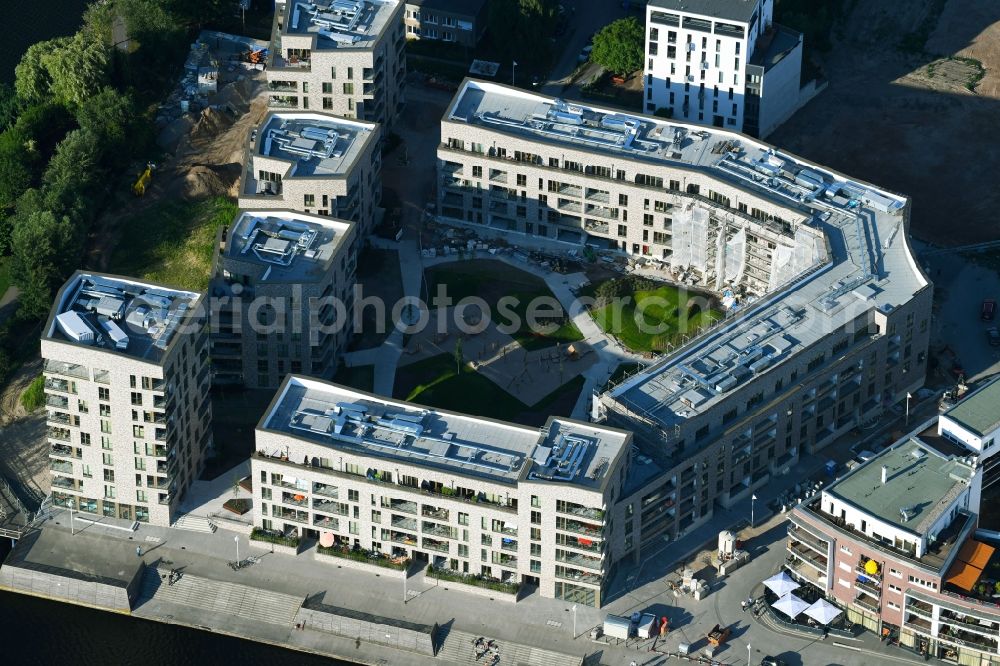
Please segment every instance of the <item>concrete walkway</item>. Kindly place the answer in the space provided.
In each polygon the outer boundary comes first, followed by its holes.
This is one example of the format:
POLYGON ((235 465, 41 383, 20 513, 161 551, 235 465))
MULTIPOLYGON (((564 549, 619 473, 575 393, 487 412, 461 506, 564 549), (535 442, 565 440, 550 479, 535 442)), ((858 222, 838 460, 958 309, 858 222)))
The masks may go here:
MULTIPOLYGON (((404 333, 398 322, 383 344, 378 347, 345 354, 344 359, 345 364, 350 367, 369 365, 374 365, 373 393, 385 396, 392 396, 396 370, 403 350, 404 333)), ((411 300, 420 298, 423 275, 423 268, 416 240, 412 238, 412 232, 408 231, 399 243, 372 237, 371 242, 375 248, 397 251, 400 264, 402 283, 405 298, 411 300)))

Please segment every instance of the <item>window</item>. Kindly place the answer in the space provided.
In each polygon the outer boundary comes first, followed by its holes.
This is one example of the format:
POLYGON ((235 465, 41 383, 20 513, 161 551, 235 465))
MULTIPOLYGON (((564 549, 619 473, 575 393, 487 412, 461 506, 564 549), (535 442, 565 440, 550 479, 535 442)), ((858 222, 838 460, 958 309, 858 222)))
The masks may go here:
POLYGON ((354 86, 352 82, 345 82, 343 85, 343 94, 348 95, 354 95, 354 86))
POLYGON ((146 503, 148 501, 147 494, 145 490, 136 490, 136 502, 146 503))
POLYGON ((110 466, 114 465, 113 464, 113 458, 112 454, 106 453, 102 453, 102 464, 110 466))
POLYGON ((134 465, 136 470, 145 471, 146 467, 145 459, 137 456, 134 460, 134 465))
POLYGON ((329 82, 322 82, 322 93, 328 95, 333 93, 333 84, 329 82))
POLYGON ((304 207, 309 208, 315 207, 315 194, 305 194, 303 197, 303 203, 304 207))
POLYGON ((116 495, 115 487, 110 485, 104 485, 104 497, 108 499, 114 499, 116 495))
POLYGON ((110 401, 110 390, 106 387, 98 387, 99 395, 99 400, 106 401, 110 401))
POLYGON ((359 491, 355 490, 348 490, 348 500, 352 502, 359 502, 359 491))

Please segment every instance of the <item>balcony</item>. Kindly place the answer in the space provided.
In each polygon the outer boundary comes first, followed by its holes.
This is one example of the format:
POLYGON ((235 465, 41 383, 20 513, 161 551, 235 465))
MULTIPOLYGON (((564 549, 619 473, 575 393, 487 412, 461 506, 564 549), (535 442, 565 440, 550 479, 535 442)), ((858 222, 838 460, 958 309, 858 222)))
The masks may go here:
POLYGON ((390 499, 387 503, 383 498, 381 505, 383 508, 387 508, 393 511, 408 513, 415 515, 418 513, 418 506, 416 502, 396 499, 390 499))
POLYGON ((58 460, 50 460, 49 469, 54 472, 69 475, 73 475, 73 467, 72 463, 58 460))
POLYGON ((93 373, 93 380, 97 383, 106 385, 110 385, 111 381, 110 376, 110 372, 106 370, 95 369, 93 373))
POLYGON ((69 430, 62 428, 57 428, 51 427, 47 429, 47 436, 49 439, 66 442, 71 442, 71 434, 69 430))
POLYGON ((598 574, 594 574, 572 569, 557 565, 555 569, 555 577, 561 579, 592 585, 601 585, 602 577, 598 574))
POLYGON ((48 390, 75 395, 77 394, 75 383, 66 380, 48 377, 46 377, 44 384, 44 388, 48 390))
POLYGON ((564 562, 571 565, 598 571, 602 571, 602 559, 573 553, 563 552, 557 552, 556 556, 556 560, 560 562, 564 562))
POLYGON ((517 537, 518 533, 517 528, 509 526, 504 524, 500 525, 494 525, 493 532, 510 536, 517 537))
POLYGON ((910 598, 909 598, 906 605, 906 611, 912 613, 926 617, 929 621, 932 618, 933 608, 930 604, 910 598))
POLYGON ((54 395, 46 395, 45 403, 47 406, 59 409, 68 409, 69 401, 66 397, 54 395))
POLYGON ((964 646, 979 650, 986 650, 993 653, 997 652, 997 639, 984 636, 960 629, 956 629, 946 626, 942 626, 939 631, 937 639, 958 644, 964 646))
POLYGON ((500 546, 501 550, 515 552, 518 550, 518 541, 511 539, 501 539, 501 544, 500 546))
POLYGON ((308 507, 308 500, 304 494, 298 494, 282 493, 282 503, 288 505, 300 507, 308 507))
POLYGON ((969 615, 964 615, 961 619, 955 612, 942 608, 939 619, 942 625, 946 625, 953 630, 975 633, 984 636, 992 638, 996 637, 1000 625, 996 622, 979 618, 969 615))
POLYGON ((158 499, 158 503, 162 505, 168 505, 172 502, 173 498, 173 493, 161 493, 158 499))
POLYGON ((64 477, 53 477, 51 480, 51 485, 65 490, 78 490, 78 483, 76 480, 64 477))
POLYGON ((516 568, 518 563, 518 557, 501 553, 493 553, 492 563, 505 567, 516 568))
POLYGON ((268 84, 268 90, 278 92, 298 92, 298 81, 270 81, 268 84))
POLYGON ((869 597, 862 594, 855 597, 853 601, 854 604, 871 612, 878 614, 880 611, 879 603, 873 600, 869 597))
POLYGON ((421 533, 430 534, 441 537, 453 539, 457 538, 457 529, 450 527, 426 521, 423 521, 421 527, 421 533))
POLYGON ((324 529, 333 530, 339 530, 339 523, 338 519, 329 517, 323 517, 316 515, 313 519, 313 526, 324 529))
POLYGON ((416 518, 408 518, 396 515, 391 515, 390 525, 395 528, 407 530, 415 532, 419 529, 416 518))
POLYGON ((579 539, 575 537, 560 534, 556 534, 556 541, 557 545, 591 552, 598 553, 602 551, 602 545, 599 541, 595 541, 588 539, 579 539))
POLYGON ((299 105, 298 101, 298 97, 271 95, 268 104, 269 108, 282 109, 297 109, 299 105))
POLYGON ((147 477, 147 487, 158 489, 167 489, 170 483, 169 479, 166 477, 147 477))
POLYGON ((447 522, 449 519, 450 514, 449 510, 442 508, 438 508, 424 504, 421 509, 421 516, 440 521, 447 522))
POLYGON ((313 483, 312 491, 314 495, 319 495, 337 500, 339 496, 339 491, 337 487, 316 482, 318 483, 313 483))
POLYGON ((824 557, 828 556, 829 550, 829 544, 808 532, 802 529, 797 527, 793 523, 788 530, 788 536, 792 539, 802 544, 811 548, 824 557))
POLYGON ((86 380, 90 380, 89 369, 85 366, 64 362, 50 360, 46 360, 44 366, 44 372, 48 374, 54 374, 77 379, 86 380))
POLYGON ((445 553, 449 552, 449 542, 424 537, 422 540, 422 547, 425 549, 445 553))
POLYGON ((602 538, 602 526, 580 522, 581 521, 561 519, 557 521, 557 529, 584 535, 596 538, 602 538))
POLYGON ((401 532, 389 531, 389 541, 410 546, 417 546, 417 539, 413 536, 401 532))
POLYGON ((870 579, 881 582, 882 578, 882 566, 877 562, 875 562, 877 568, 875 572, 871 573, 867 571, 866 566, 869 561, 874 561, 869 558, 862 556, 859 559, 859 563, 856 568, 856 573, 861 574, 870 579))
POLYGON ((876 599, 880 599, 881 593, 880 588, 871 582, 866 582, 859 578, 854 583, 855 588, 864 592, 870 595, 876 599))
POLYGON ((813 550, 804 547, 797 542, 791 541, 786 548, 793 556, 817 569, 821 574, 826 575, 828 568, 828 563, 826 557, 817 556, 813 550))
POLYGON ((345 504, 336 502, 314 499, 313 504, 313 510, 345 517, 349 515, 349 506, 345 504))
POLYGON ((273 512, 275 518, 303 524, 308 524, 308 513, 304 511, 299 511, 283 508, 285 507, 275 506, 276 511, 273 512))
POLYGON ((575 516, 598 521, 603 521, 604 515, 604 511, 600 509, 590 508, 573 503, 559 500, 556 509, 558 513, 575 516))
POLYGON ((82 452, 74 447, 57 444, 52 444, 50 447, 50 456, 53 456, 69 458, 82 458, 82 452))
POLYGON ((72 426, 78 426, 78 423, 74 422, 74 419, 68 414, 56 412, 48 412, 46 422, 72 426))
POLYGON ((908 612, 904 620, 904 625, 914 628, 925 634, 931 634, 931 624, 930 620, 919 617, 908 612))

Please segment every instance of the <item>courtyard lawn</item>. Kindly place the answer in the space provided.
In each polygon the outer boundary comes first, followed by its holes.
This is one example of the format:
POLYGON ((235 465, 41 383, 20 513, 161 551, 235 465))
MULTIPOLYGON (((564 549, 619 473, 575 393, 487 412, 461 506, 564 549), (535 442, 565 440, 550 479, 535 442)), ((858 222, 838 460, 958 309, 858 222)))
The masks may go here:
MULTIPOLYGON (((505 296, 513 296, 517 301, 508 310, 515 313, 520 325, 511 335, 526 350, 535 350, 582 340, 583 336, 573 322, 566 316, 562 307, 558 306, 559 315, 551 319, 555 329, 546 333, 532 331, 527 322, 526 314, 532 301, 545 296, 554 303, 559 303, 542 279, 499 261, 488 259, 477 259, 431 267, 424 272, 429 303, 433 308, 439 285, 444 285, 453 305, 464 298, 477 297, 484 299, 490 306, 492 321, 498 325, 510 326, 513 322, 498 307, 497 302, 505 296)), ((538 314, 551 312, 553 308, 545 307, 538 314)))
POLYGON ((630 291, 625 298, 591 310, 592 317, 601 329, 619 339, 623 345, 635 352, 662 351, 681 342, 683 336, 693 336, 703 327, 723 317, 721 312, 713 308, 714 301, 707 296, 668 285, 664 285, 655 288, 630 291), (639 320, 645 324, 640 328, 639 320), (641 310, 638 320, 636 314, 641 310))
POLYGON ((112 257, 111 272, 123 275, 128 275, 182 289, 205 290, 209 281, 217 233, 220 227, 230 224, 238 212, 237 204, 225 197, 216 197, 197 201, 162 201, 122 222, 122 236, 112 257))
POLYGON ((363 391, 372 392, 374 384, 374 365, 363 365, 350 367, 342 364, 338 369, 333 378, 333 382, 363 391))
POLYGON ((533 405, 527 405, 472 368, 470 364, 463 364, 460 374, 456 372, 455 358, 449 354, 441 354, 397 369, 394 396, 431 407, 535 426, 543 424, 549 415, 566 416, 571 413, 585 381, 582 376, 576 376, 533 405))

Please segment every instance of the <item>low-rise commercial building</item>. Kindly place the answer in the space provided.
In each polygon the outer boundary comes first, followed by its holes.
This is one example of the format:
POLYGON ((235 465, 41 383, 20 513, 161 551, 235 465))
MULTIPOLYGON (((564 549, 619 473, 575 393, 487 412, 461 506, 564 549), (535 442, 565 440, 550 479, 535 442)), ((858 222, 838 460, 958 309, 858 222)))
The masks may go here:
POLYGON ((298 113, 270 112, 250 137, 246 154, 238 201, 241 208, 252 210, 289 210, 332 217, 355 223, 359 236, 364 237, 372 231, 381 194, 380 126, 320 113, 298 113))
POLYGON ((956 407, 823 489, 819 496, 801 503, 789 515, 786 568, 799 581, 816 587, 845 610, 849 619, 877 632, 899 638, 901 644, 926 654, 960 664, 1000 664, 1000 608, 995 604, 993 572, 1000 562, 996 541, 977 531, 981 488, 989 454, 979 454, 979 448, 959 443, 960 422, 971 413, 996 414, 1000 404, 996 381, 956 407))
POLYGON ((41 353, 44 360, 46 414, 53 503, 90 514, 167 526, 176 520, 180 498, 199 473, 212 442, 208 335, 202 295, 115 276, 76 272, 59 291, 41 339, 41 353))
POLYGON ((268 87, 270 91, 269 106, 276 109, 319 110, 350 118, 355 118, 391 127, 404 106, 405 67, 404 6, 402 0, 280 0, 276 4, 267 72, 268 87))
POLYGON ((425 39, 456 43, 469 48, 476 46, 486 30, 488 6, 488 0, 406 0, 404 21, 407 39, 425 39))
POLYGON ((339 543, 420 560, 463 573, 537 585, 542 595, 598 607, 617 561, 624 555, 623 532, 611 515, 614 498, 619 495, 628 471, 631 435, 623 431, 552 416, 541 430, 498 421, 426 408, 307 378, 289 376, 257 427, 252 469, 255 490, 254 526, 319 538, 326 531, 339 543))
POLYGON ((282 211, 242 211, 229 227, 221 228, 209 291, 213 306, 212 351, 213 383, 234 384, 255 388, 277 388, 287 373, 326 377, 331 376, 352 332, 349 313, 352 306, 359 241, 353 224, 333 218, 282 211))

